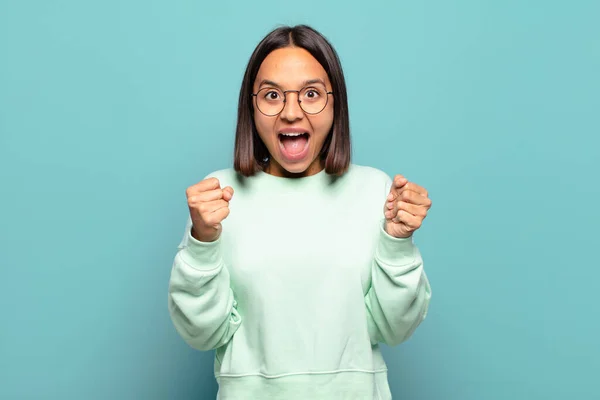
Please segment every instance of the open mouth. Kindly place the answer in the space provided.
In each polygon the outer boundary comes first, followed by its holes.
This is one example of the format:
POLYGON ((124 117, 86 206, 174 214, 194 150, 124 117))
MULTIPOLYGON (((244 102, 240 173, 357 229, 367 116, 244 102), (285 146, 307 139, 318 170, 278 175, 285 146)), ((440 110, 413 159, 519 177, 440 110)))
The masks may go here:
POLYGON ((305 133, 279 133, 278 135, 280 140, 285 139, 293 139, 301 137, 308 139, 309 135, 307 132, 303 132, 305 133))
POLYGON ((295 158, 303 155, 307 149, 310 135, 306 132, 302 133, 279 133, 278 136, 280 144, 282 150, 288 158, 295 158))

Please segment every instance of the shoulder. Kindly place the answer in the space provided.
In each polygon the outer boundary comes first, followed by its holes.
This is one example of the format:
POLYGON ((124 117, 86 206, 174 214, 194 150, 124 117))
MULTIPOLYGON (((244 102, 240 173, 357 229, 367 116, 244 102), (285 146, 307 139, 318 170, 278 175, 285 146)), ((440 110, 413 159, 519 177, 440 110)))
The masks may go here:
POLYGON ((370 208, 372 206, 378 211, 380 206, 384 202, 389 193, 392 180, 388 174, 382 170, 371 166, 351 164, 346 174, 348 176, 347 185, 350 189, 354 198, 358 202, 366 202, 370 208))
POLYGON ((370 166, 354 164, 351 164, 348 170, 347 174, 349 178, 348 180, 352 182, 352 186, 359 188, 361 193, 374 196, 378 199, 387 197, 392 184, 392 178, 387 173, 380 169, 370 166))
POLYGON ((215 170, 205 175, 203 179, 214 178, 218 179, 221 187, 227 186, 231 186, 234 181, 239 178, 237 172, 232 168, 225 168, 221 169, 215 170))
POLYGON ((213 170, 213 171, 205 175, 206 176, 202 179, 205 179, 212 177, 221 178, 226 178, 232 176, 236 174, 235 170, 232 168, 225 168, 223 169, 213 170))
POLYGON ((376 184, 386 185, 392 182, 392 178, 388 174, 380 169, 370 166, 355 164, 351 164, 349 168, 348 173, 352 178, 357 179, 361 181, 365 181, 372 182, 376 184))

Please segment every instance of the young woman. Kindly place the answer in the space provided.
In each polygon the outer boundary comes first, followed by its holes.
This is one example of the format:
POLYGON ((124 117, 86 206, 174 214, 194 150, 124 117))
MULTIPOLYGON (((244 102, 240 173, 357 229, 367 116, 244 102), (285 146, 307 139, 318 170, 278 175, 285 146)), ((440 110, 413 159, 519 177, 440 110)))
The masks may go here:
POLYGON ((425 189, 398 174, 392 179, 379 169, 352 164, 346 86, 338 56, 328 41, 314 29, 304 26, 278 28, 267 35, 258 45, 248 63, 240 91, 234 167, 216 171, 186 190, 190 217, 173 264, 169 288, 169 310, 175 328, 189 345, 200 350, 216 350, 214 369, 219 386, 218 399, 391 399, 386 366, 378 344, 396 345, 408 339, 427 314, 431 291, 420 254, 412 239, 413 232, 420 227, 432 203, 425 189))

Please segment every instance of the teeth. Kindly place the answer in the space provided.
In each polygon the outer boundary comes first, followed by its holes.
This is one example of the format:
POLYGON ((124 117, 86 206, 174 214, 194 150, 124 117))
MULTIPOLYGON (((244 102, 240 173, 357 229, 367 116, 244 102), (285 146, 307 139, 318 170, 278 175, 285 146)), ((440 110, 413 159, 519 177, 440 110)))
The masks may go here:
POLYGON ((293 136, 293 137, 302 135, 305 133, 281 133, 282 135, 287 136, 293 136))

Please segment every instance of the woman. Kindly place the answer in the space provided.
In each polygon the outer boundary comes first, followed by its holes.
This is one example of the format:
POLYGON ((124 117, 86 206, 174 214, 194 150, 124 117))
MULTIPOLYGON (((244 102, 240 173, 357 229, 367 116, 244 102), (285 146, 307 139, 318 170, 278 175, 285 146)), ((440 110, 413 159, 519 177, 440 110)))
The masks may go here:
POLYGON ((191 347, 201 350, 216 350, 214 367, 221 399, 391 399, 385 364, 378 343, 396 345, 406 340, 426 316, 431 292, 419 252, 412 240, 412 233, 419 228, 431 204, 426 190, 397 174, 393 180, 379 169, 352 164, 345 80, 337 54, 325 38, 309 26, 281 27, 268 34, 259 44, 250 58, 240 91, 234 167, 214 172, 186 190, 190 217, 172 269, 169 291, 169 309, 175 328, 191 347))

